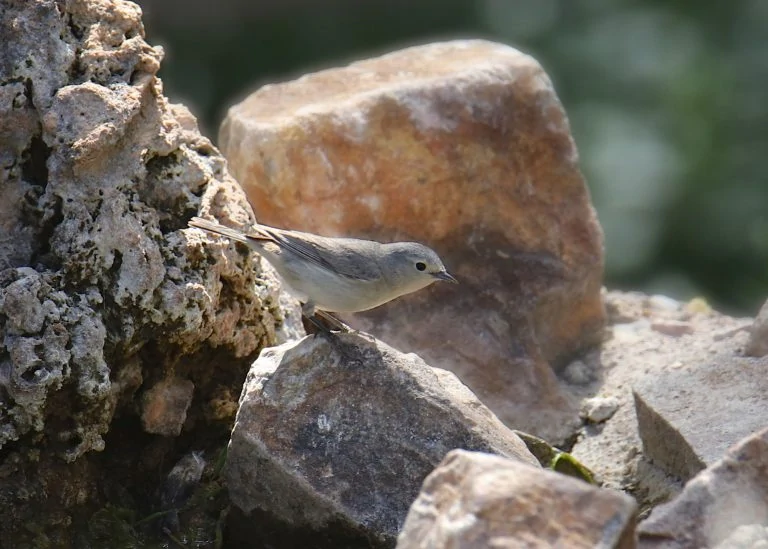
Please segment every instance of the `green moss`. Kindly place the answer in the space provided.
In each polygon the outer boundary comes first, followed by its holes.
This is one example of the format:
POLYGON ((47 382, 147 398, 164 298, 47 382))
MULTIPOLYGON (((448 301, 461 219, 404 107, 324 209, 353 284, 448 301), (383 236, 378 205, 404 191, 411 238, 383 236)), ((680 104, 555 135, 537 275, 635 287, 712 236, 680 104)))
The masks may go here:
POLYGON ((515 430, 515 434, 523 440, 529 450, 544 468, 582 480, 594 485, 596 484, 593 473, 585 466, 570 454, 552 446, 544 440, 533 435, 515 430))

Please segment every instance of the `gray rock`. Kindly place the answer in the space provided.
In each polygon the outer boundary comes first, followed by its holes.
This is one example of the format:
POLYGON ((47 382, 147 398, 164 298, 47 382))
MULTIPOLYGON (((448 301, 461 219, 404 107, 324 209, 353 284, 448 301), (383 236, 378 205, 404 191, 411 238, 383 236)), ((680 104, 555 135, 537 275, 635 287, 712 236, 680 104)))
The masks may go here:
POLYGON ((768 549, 768 527, 760 524, 751 524, 737 527, 726 539, 719 543, 714 549, 768 549))
POLYGON ((593 397, 582 402, 581 414, 583 418, 592 423, 603 423, 612 417, 617 410, 620 404, 618 399, 614 397, 593 397))
POLYGON ((533 468, 521 462, 481 453, 453 450, 425 480, 419 496, 411 507, 397 544, 397 549, 447 548, 464 549, 507 547, 546 548, 556 547, 581 548, 591 547, 633 549, 636 505, 632 498, 618 491, 601 489, 554 472, 533 468))
POLYGON ((727 449, 738 441, 768 424, 768 359, 747 359, 735 356, 718 360, 703 357, 689 367, 668 369, 647 377, 634 385, 634 396, 639 431, 645 455, 669 473, 686 481, 721 458, 727 449))
MULTIPOLYGON (((698 446, 711 445, 713 452, 709 459, 718 459, 727 447, 743 436, 732 431, 746 427, 754 419, 730 414, 733 410, 753 404, 759 419, 766 412, 757 404, 766 398, 759 375, 766 368, 753 359, 744 359, 741 354, 747 338, 744 320, 717 313, 700 300, 679 304, 638 293, 612 292, 604 294, 611 321, 609 336, 598 351, 585 354, 565 369, 566 373, 572 370, 593 375, 564 376, 569 391, 581 401, 608 394, 619 401, 619 407, 611 417, 599 425, 585 424, 570 453, 593 471, 605 486, 630 491, 638 500, 642 514, 661 501, 667 501, 682 489, 679 467, 666 467, 664 458, 679 454, 688 442, 680 445, 680 435, 671 435, 669 452, 659 445, 664 442, 664 432, 657 433, 655 456, 661 456, 661 461, 652 460, 643 453, 632 389, 640 389, 640 396, 647 390, 659 396, 650 399, 676 416, 691 414, 692 427, 684 432, 696 438, 698 446), (745 402, 729 402, 727 391, 720 399, 717 393, 720 384, 728 385, 730 380, 745 380, 752 377, 757 381, 751 388, 745 382, 745 402), (667 322, 687 322, 693 333, 674 337, 658 332, 652 325, 667 322), (730 432, 735 437, 726 442, 722 434, 730 432)), ((702 466, 699 462, 691 471, 696 472, 702 466)))
MULTIPOLYGON (((401 353, 365 335, 348 334, 330 337, 318 336, 263 351, 247 377, 228 453, 226 475, 231 499, 243 512, 264 511, 299 530, 321 532, 357 532, 376 545, 392 545, 424 478, 452 448, 465 448, 502 454, 538 466, 523 442, 500 422, 452 373, 426 365, 417 355, 401 353)), ((252 519, 246 519, 232 528, 253 528, 263 532, 263 525, 254 525, 252 519)))
POLYGON ((731 448, 723 458, 689 481, 679 497, 654 509, 649 518, 638 525, 639 549, 694 549, 716 547, 754 547, 756 545, 745 545, 745 539, 754 538, 765 543, 765 532, 756 532, 752 525, 768 525, 768 428, 747 438, 731 448))

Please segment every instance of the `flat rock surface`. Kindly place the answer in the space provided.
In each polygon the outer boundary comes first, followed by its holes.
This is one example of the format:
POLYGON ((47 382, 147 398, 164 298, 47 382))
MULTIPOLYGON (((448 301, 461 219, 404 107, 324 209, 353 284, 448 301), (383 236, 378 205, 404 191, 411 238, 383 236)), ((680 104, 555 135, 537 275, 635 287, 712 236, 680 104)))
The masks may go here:
POLYGON ((696 473, 720 459, 728 448, 743 438, 768 425, 768 359, 757 359, 739 356, 721 356, 713 358, 708 356, 682 358, 671 367, 660 371, 658 375, 644 379, 634 385, 635 400, 639 429, 645 455, 670 473, 685 481, 693 477, 696 473))

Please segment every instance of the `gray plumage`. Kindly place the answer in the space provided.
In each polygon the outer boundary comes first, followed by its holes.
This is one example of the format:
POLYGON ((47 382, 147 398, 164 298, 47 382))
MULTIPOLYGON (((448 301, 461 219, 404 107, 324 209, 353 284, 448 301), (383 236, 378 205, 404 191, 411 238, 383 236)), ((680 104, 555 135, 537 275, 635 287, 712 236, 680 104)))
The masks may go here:
POLYGON ((190 222, 189 226, 243 242, 271 263, 291 292, 304 303, 303 312, 311 317, 317 309, 330 312, 356 312, 371 309, 398 297, 419 290, 438 280, 457 282, 447 271, 436 253, 422 244, 407 242, 384 244, 373 241, 347 238, 331 238, 301 232, 278 229, 259 224, 253 225, 248 232, 239 231, 195 216, 190 222))

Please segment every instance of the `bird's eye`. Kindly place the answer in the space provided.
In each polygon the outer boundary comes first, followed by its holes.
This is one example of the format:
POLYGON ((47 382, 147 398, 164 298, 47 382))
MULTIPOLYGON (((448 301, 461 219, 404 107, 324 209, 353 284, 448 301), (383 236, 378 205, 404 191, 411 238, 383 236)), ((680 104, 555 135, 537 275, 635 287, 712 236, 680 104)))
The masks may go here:
POLYGON ((426 269, 426 264, 423 262, 417 262, 415 265, 417 270, 420 271, 425 271, 426 269))

